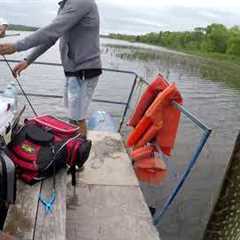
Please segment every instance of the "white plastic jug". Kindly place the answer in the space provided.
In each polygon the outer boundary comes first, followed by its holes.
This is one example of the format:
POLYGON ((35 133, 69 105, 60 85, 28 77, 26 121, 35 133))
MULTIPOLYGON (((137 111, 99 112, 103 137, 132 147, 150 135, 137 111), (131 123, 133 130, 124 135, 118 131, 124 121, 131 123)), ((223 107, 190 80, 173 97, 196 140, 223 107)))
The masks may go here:
POLYGON ((10 104, 10 110, 15 113, 17 110, 17 88, 15 84, 15 82, 11 82, 6 88, 4 92, 3 93, 1 101, 4 103, 6 103, 10 104))

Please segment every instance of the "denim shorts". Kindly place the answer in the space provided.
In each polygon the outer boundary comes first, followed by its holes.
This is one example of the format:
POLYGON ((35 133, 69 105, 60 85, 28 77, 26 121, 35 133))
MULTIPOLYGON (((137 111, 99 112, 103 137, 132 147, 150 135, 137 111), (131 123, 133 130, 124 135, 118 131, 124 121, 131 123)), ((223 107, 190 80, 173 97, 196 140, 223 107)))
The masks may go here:
POLYGON ((67 110, 68 118, 75 121, 83 120, 87 118, 88 108, 90 104, 96 87, 99 79, 99 77, 100 76, 89 79, 83 80, 77 77, 67 77, 64 89, 64 104, 67 110))

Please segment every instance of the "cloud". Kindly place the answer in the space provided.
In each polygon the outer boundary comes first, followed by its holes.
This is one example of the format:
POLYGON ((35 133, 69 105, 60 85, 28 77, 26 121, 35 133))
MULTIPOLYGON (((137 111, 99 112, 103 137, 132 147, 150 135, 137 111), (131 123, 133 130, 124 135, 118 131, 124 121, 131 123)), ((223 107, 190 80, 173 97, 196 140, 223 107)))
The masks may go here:
MULTIPOLYGON (((203 0, 199 1, 181 0, 181 6, 178 0, 170 0, 166 1, 154 0, 96 0, 99 6, 101 18, 101 29, 102 33, 116 32, 138 34, 155 31, 155 32, 168 30, 173 31, 191 30, 195 27, 203 27, 214 22, 222 23, 228 26, 232 26, 240 23, 240 1, 232 0, 225 1, 203 0)), ((9 22, 14 23, 38 26, 46 25, 55 16, 58 7, 57 4, 58 0, 24 0, 24 5, 22 0, 0 0, 0 17, 4 17, 8 19, 9 22)))
MULTIPOLYGON (((180 5, 172 6, 166 6, 159 8, 154 8, 150 10, 139 6, 133 10, 131 7, 121 6, 116 3, 107 4, 107 0, 103 0, 106 2, 101 2, 100 6, 102 22, 102 29, 105 29, 105 32, 109 32, 132 33, 139 34, 153 31, 157 32, 170 30, 171 31, 178 31, 191 30, 196 27, 204 27, 210 24, 215 22, 224 24, 228 26, 232 26, 238 24, 240 21, 240 15, 232 12, 226 9, 221 9, 221 10, 210 8, 202 7, 198 7, 178 6, 180 5)), ((150 9, 152 6, 149 6, 150 9)))
POLYGON ((136 9, 143 7, 151 8, 152 7, 156 9, 160 9, 167 6, 169 7, 176 6, 188 7, 203 8, 226 9, 233 9, 240 8, 240 2, 237 0, 227 0, 229 1, 221 0, 210 0, 212 1, 206 0, 197 1, 187 0, 181 0, 180 4, 178 0, 170 0, 166 1, 154 0, 147 0, 149 1, 143 0, 130 0, 132 1, 126 0, 113 0, 115 1, 109 0, 97 0, 98 4, 105 3, 109 4, 111 5, 124 7, 126 8, 133 7, 136 9))

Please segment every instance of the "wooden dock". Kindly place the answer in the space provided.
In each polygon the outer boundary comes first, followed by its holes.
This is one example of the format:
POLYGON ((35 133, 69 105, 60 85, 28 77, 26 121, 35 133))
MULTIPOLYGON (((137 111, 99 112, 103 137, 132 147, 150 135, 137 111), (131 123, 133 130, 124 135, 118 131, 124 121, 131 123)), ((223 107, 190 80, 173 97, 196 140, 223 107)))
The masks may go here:
POLYGON ((44 191, 45 195, 49 195, 51 185, 47 182, 52 180, 50 179, 42 183, 40 188, 39 184, 31 187, 20 182, 18 190, 17 204, 11 207, 7 219, 5 226, 5 231, 18 239, 53 240, 57 239, 78 240, 159 240, 159 235, 155 227, 153 226, 151 214, 146 204, 137 179, 133 170, 131 162, 124 148, 120 134, 116 133, 107 133, 93 131, 89 133, 89 137, 93 142, 93 148, 89 159, 83 172, 78 173, 76 189, 72 187, 69 178, 68 183, 64 184, 66 178, 64 173, 58 174, 58 190, 57 201, 51 216, 46 216, 43 211, 41 204, 36 203, 40 191, 44 191), (30 202, 26 203, 27 198, 30 202))
POLYGON ((74 240, 78 239, 85 240, 138 240, 159 240, 158 234, 152 223, 152 219, 137 180, 130 161, 122 143, 121 136, 118 134, 98 132, 90 132, 89 138, 93 140, 93 149, 89 160, 84 171, 79 174, 78 183, 75 192, 69 185, 67 199, 67 225, 66 227, 68 240, 74 240))

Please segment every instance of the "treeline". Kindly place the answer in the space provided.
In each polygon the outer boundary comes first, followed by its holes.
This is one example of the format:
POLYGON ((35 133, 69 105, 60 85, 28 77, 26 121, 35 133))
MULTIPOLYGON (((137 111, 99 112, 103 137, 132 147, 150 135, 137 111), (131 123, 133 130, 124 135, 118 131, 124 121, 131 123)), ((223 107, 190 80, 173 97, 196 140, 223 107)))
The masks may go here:
POLYGON ((22 25, 9 24, 8 30, 9 28, 9 30, 24 31, 35 31, 39 28, 35 27, 34 27, 22 25))
POLYGON ((236 56, 240 56, 240 27, 236 26, 231 28, 228 28, 221 24, 212 24, 204 28, 195 28, 194 31, 176 32, 165 31, 161 31, 158 33, 150 33, 142 35, 134 35, 112 34, 108 35, 112 38, 130 41, 137 42, 152 44, 175 49, 184 50, 189 50, 205 52, 210 53, 218 53, 232 55, 236 56))

